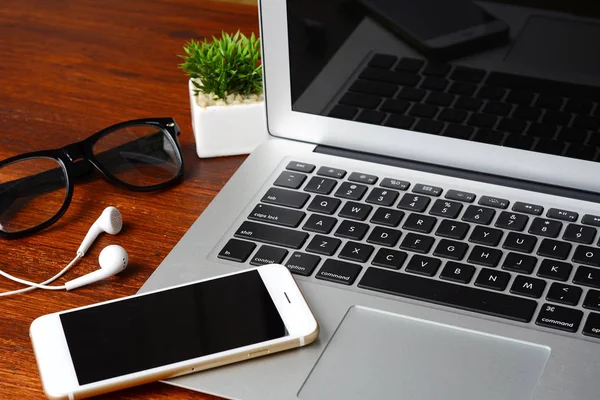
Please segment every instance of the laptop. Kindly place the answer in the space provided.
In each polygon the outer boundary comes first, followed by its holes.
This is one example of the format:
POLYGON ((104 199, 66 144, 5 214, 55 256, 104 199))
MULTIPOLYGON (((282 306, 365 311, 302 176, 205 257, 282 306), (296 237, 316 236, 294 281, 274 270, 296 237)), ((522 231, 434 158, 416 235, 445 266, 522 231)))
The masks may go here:
MULTIPOLYGON (((428 55, 385 23, 362 1, 332 0, 262 0, 259 5, 268 129, 271 137, 251 154, 144 285, 146 291, 239 270, 263 263, 280 263, 290 268, 322 327, 317 342, 304 348, 167 381, 171 384, 227 398, 249 400, 286 399, 527 400, 597 399, 600 388, 600 253, 598 230, 600 226, 600 31, 598 6, 589 1, 554 2, 554 9, 540 2, 470 2, 509 27, 505 39, 441 60, 428 55)), ((406 8, 408 0, 391 2, 406 8)))

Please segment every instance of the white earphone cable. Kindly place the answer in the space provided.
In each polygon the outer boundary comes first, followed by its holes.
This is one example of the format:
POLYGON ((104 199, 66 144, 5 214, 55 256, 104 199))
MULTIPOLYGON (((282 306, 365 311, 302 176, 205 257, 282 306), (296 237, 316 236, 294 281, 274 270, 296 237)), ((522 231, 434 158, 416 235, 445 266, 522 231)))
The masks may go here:
POLYGON ((62 270, 57 274, 45 281, 40 283, 36 283, 21 279, 13 276, 1 270, 0 269, 0 274, 8 279, 24 284, 29 286, 29 287, 21 289, 5 292, 0 293, 0 297, 2 297, 25 292, 30 291, 37 288, 51 290, 63 290, 67 288, 64 285, 60 286, 47 286, 47 284, 51 283, 59 278, 72 268, 83 256, 77 253, 77 256, 62 270))

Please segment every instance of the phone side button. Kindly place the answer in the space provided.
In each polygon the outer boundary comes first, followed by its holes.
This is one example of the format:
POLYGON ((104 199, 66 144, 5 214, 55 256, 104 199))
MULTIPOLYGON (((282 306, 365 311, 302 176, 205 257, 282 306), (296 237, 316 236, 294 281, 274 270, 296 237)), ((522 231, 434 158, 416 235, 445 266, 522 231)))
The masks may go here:
POLYGON ((268 349, 264 349, 262 350, 258 350, 253 352, 249 352, 248 354, 248 358, 254 358, 266 355, 270 353, 270 350, 268 349))

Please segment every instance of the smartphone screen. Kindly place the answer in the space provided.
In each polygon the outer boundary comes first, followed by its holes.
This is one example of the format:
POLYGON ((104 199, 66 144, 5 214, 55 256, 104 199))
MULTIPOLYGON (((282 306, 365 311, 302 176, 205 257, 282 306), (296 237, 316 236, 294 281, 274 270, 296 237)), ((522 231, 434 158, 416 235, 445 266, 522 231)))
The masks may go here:
POLYGON ((487 13, 470 1, 464 0, 361 0, 367 5, 396 23, 419 40, 425 41, 477 26, 484 25, 495 19, 487 13))
POLYGON ((284 323, 257 270, 245 272, 181 287, 71 312, 60 314, 60 318, 78 381, 82 385, 237 348, 287 336, 284 323))

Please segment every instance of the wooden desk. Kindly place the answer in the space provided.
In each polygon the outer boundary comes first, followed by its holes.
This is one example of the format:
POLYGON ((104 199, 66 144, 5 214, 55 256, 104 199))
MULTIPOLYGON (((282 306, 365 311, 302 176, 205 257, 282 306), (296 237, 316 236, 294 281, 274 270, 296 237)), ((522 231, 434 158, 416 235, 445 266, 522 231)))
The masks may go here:
MULTIPOLYGON (((85 257, 64 279, 71 279, 97 269, 97 257, 103 247, 114 243, 122 245, 129 252, 130 266, 119 276, 70 292, 35 291, 0 299, 0 399, 27 399, 44 398, 28 334, 29 325, 35 318, 44 314, 135 294, 151 274, 244 160, 244 156, 201 160, 196 156, 190 118, 187 78, 178 66, 183 43, 189 39, 217 35, 223 30, 230 32, 258 33, 257 5, 201 0, 2 0, 0 6, 0 159, 30 151, 57 148, 82 139, 108 125, 135 118, 173 116, 183 130, 180 139, 184 154, 186 174, 182 184, 160 193, 137 193, 117 188, 98 178, 76 185, 70 208, 60 221, 42 233, 26 238, 12 241, 0 240, 0 268, 15 275, 35 281, 42 281, 62 269, 73 257, 89 227, 107 205, 119 207, 125 221, 124 230, 117 236, 101 235, 85 257)), ((211 399, 215 398, 160 383, 154 383, 101 397, 107 399, 211 399)), ((0 292, 20 288, 16 284, 0 278, 0 292)))

